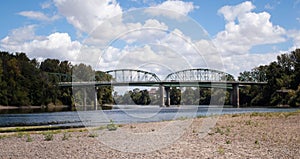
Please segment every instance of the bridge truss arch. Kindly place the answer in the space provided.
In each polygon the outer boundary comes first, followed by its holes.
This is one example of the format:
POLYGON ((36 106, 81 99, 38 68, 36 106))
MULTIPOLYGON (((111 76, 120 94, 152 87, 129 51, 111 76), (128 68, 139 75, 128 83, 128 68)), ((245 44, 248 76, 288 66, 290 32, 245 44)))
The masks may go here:
POLYGON ((119 69, 115 70, 110 70, 105 72, 109 74, 113 77, 112 81, 117 82, 147 82, 151 81, 158 82, 160 81, 159 77, 155 74, 153 73, 141 70, 131 69, 119 69))
POLYGON ((219 82, 226 81, 234 81, 234 76, 231 75, 225 72, 219 71, 220 70, 208 69, 199 68, 197 69, 188 69, 175 72, 172 73, 166 76, 165 81, 215 81, 219 82))

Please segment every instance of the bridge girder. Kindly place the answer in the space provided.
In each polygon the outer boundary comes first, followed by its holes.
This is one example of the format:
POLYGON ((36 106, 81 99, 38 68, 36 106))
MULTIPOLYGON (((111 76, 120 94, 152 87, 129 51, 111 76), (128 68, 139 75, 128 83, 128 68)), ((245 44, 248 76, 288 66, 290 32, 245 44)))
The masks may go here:
POLYGON ((141 70, 131 69, 119 69, 115 70, 110 70, 105 72, 113 76, 114 83, 115 82, 139 82, 156 81, 160 81, 159 77, 155 74, 153 73, 141 70))
POLYGON ((165 81, 230 81, 234 80, 234 77, 231 75, 227 73, 221 71, 210 69, 205 69, 201 68, 197 69, 188 69, 175 72, 172 73, 166 76, 165 81))

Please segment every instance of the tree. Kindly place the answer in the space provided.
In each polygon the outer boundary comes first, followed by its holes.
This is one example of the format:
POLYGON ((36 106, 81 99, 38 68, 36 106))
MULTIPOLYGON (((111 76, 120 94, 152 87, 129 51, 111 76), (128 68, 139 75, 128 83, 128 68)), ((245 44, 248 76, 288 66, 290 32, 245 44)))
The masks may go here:
POLYGON ((290 53, 283 54, 278 56, 276 61, 272 62, 268 65, 256 67, 250 71, 246 71, 242 73, 240 73, 239 80, 244 81, 254 81, 258 82, 263 81, 267 81, 267 86, 256 86, 246 87, 241 89, 241 101, 244 103, 249 103, 250 100, 250 105, 278 105, 282 103, 290 103, 290 105, 296 105, 298 97, 296 92, 300 83, 299 78, 300 80, 300 50, 296 49, 290 53), (279 90, 284 90, 290 92, 285 96, 281 95, 279 90))
POLYGON ((211 89, 209 88, 202 88, 200 89, 199 90, 200 97, 199 101, 199 105, 209 105, 211 100, 211 89))
POLYGON ((199 95, 198 93, 194 93, 196 92, 190 87, 186 87, 183 93, 182 92, 182 97, 181 99, 183 104, 186 105, 193 105, 198 104, 197 98, 198 99, 199 99, 199 95))
POLYGON ((82 64, 76 65, 72 68, 73 81, 78 82, 84 82, 91 81, 95 81, 95 72, 92 68, 91 66, 85 66, 87 65, 80 63, 82 64))
POLYGON ((175 87, 172 87, 170 91, 170 104, 173 105, 180 105, 181 99, 181 90, 175 87))
POLYGON ((151 103, 151 99, 150 98, 149 93, 146 89, 144 90, 140 90, 137 88, 133 89, 135 90, 129 92, 130 94, 130 96, 133 101, 136 105, 149 105, 151 103))

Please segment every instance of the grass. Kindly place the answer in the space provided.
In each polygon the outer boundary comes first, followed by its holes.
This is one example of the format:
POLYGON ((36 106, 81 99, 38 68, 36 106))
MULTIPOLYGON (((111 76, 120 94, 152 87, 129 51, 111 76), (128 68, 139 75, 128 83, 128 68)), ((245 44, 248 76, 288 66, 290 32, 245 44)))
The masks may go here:
POLYGON ((251 120, 247 120, 245 123, 245 125, 251 125, 252 121, 251 123, 251 120))
POLYGON ((69 140, 69 139, 71 136, 71 134, 69 134, 66 132, 64 132, 63 135, 62 139, 63 141, 68 140, 69 140))
POLYGON ((233 114, 230 116, 234 117, 238 117, 242 115, 240 114, 233 114))
POLYGON ((198 115, 197 118, 206 118, 208 116, 202 115, 198 115))
POLYGON ((226 140, 226 144, 231 144, 231 140, 226 140))
POLYGON ((98 134, 94 132, 93 133, 89 133, 88 137, 92 137, 93 138, 98 137, 98 134))
POLYGON ((3 139, 7 137, 7 135, 0 135, 0 139, 3 139))
POLYGON ((25 135, 27 136, 26 141, 27 142, 32 142, 33 140, 30 135, 30 134, 25 135))
POLYGON ((187 117, 182 116, 176 119, 177 120, 185 120, 189 118, 187 117))
POLYGON ((44 140, 47 141, 52 141, 53 139, 54 134, 53 136, 54 133, 49 131, 45 133, 44 134, 44 140))
POLYGON ((217 151, 218 151, 219 154, 224 155, 225 153, 225 149, 221 146, 219 146, 217 151))
POLYGON ((224 134, 224 132, 221 128, 217 127, 215 131, 215 133, 218 133, 222 135, 224 134))
POLYGON ((16 133, 17 138, 21 138, 28 133, 22 132, 17 132, 17 135, 16 133))
POLYGON ((117 130, 117 127, 119 127, 115 124, 114 123, 112 119, 111 119, 109 124, 107 124, 107 128, 109 131, 113 131, 117 130))
POLYGON ((104 126, 100 126, 93 129, 94 130, 103 130, 107 127, 104 126))

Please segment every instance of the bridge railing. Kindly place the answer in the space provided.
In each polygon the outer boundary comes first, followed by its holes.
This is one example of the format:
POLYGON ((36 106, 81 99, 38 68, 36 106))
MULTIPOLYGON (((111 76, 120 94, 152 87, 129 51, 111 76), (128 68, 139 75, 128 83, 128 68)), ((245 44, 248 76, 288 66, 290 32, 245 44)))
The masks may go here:
POLYGON ((156 81, 160 81, 160 80, 156 74, 149 72, 141 70, 127 69, 120 69, 118 70, 114 70, 106 71, 106 73, 107 73, 113 76, 113 77, 112 81, 117 82, 139 82, 156 81))
POLYGON ((166 76, 165 81, 234 81, 234 77, 231 75, 227 73, 221 71, 209 69, 186 69, 188 70, 183 70, 172 73, 166 76))

